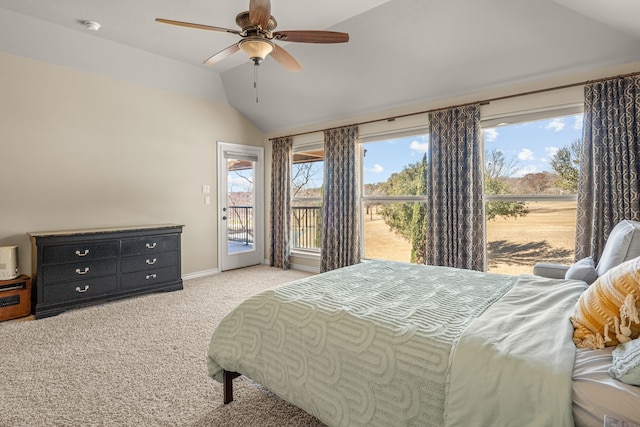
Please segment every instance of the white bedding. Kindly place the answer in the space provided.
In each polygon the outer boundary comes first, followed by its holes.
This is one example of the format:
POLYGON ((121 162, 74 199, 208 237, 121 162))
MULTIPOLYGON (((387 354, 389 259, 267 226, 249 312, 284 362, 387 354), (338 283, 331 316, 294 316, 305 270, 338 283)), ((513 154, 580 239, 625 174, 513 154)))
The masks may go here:
POLYGON ((394 427, 407 426, 442 426, 451 350, 468 324, 514 285, 516 277, 449 268, 379 261, 370 261, 297 281, 259 294, 246 300, 221 322, 212 336, 208 354, 208 374, 221 381, 222 369, 241 373, 266 387, 281 397, 305 410, 330 426, 394 427))
POLYGON ((572 386, 571 376, 574 364, 575 346, 572 341, 573 328, 569 320, 569 315, 579 296, 587 287, 582 281, 563 281, 522 274, 514 287, 480 317, 474 320, 460 338, 454 355, 447 404, 446 426, 468 426, 472 419, 474 425, 491 426, 572 426, 571 398, 572 386))
POLYGON ((612 378, 607 372, 612 362, 612 357, 611 353, 615 347, 609 347, 601 350, 577 349, 576 360, 573 375, 573 413, 576 426, 587 427, 602 427, 605 414, 619 419, 631 421, 640 424, 640 387, 629 385, 612 378))
POLYGON ((585 286, 584 282, 549 279, 529 275, 509 276, 454 269, 387 262, 368 262, 300 280, 249 298, 223 320, 212 336, 207 361, 210 376, 221 381, 223 370, 242 373, 331 426, 444 426, 465 426, 474 425, 501 426, 572 426, 571 377, 575 353, 569 314, 585 286))

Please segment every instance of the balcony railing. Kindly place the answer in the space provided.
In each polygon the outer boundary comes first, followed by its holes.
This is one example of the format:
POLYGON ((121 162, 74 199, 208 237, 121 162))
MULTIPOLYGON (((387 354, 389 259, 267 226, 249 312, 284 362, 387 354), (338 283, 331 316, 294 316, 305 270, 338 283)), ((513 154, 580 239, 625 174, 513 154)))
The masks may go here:
POLYGON ((293 208, 292 233, 292 248, 296 249, 315 250, 320 250, 320 243, 321 236, 320 232, 321 228, 321 207, 317 206, 298 206, 293 208))
POLYGON ((248 245, 253 242, 253 206, 230 206, 228 209, 227 225, 228 229, 227 235, 229 241, 239 242, 248 245))
MULTIPOLYGON (((292 247, 296 249, 315 250, 320 250, 321 210, 320 206, 306 206, 304 207, 293 207, 292 236, 292 247)), ((227 221, 228 233, 228 241, 238 242, 247 245, 253 243, 253 206, 230 206, 228 209, 228 217, 227 221)))

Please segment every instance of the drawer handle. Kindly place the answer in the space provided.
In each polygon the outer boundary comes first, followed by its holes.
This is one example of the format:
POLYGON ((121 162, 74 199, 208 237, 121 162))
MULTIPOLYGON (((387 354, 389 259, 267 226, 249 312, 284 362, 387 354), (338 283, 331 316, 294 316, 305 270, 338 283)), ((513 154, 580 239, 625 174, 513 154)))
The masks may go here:
POLYGON ((89 267, 85 267, 84 270, 80 270, 79 268, 75 270, 76 273, 80 275, 83 275, 89 272, 89 267))
POLYGON ((155 274, 148 274, 150 275, 146 275, 146 279, 149 280, 149 279, 153 279, 157 278, 157 275, 155 274))
POLYGON ((83 257, 89 254, 90 251, 87 249, 85 249, 84 252, 80 252, 78 249, 75 253, 75 254, 80 257, 83 257))
POLYGON ((146 248, 151 249, 155 248, 157 244, 157 242, 153 242, 155 243, 146 243, 146 248))
POLYGON ((157 261, 157 259, 155 258, 152 260, 148 259, 146 260, 146 264, 151 265, 155 264, 157 261))
POLYGON ((76 292, 83 293, 88 291, 89 289, 89 285, 85 285, 85 286, 82 290, 80 287, 76 287, 75 290, 76 292))

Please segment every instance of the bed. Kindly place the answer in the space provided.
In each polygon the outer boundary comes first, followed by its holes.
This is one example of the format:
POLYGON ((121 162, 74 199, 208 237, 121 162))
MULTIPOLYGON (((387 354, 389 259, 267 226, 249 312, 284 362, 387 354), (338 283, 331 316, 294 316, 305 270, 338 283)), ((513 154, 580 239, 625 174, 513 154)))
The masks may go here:
POLYGON ((512 276, 441 267, 379 261, 366 262, 299 280, 251 296, 222 320, 211 337, 207 358, 208 375, 225 384, 225 402, 232 400, 232 378, 241 373, 330 426, 462 426, 466 425, 517 426, 602 426, 604 414, 638 423, 640 403, 639 389, 601 376, 610 350, 575 350, 569 314, 587 285, 581 281, 551 279, 530 275, 512 276), (617 405, 609 405, 600 393, 614 388, 617 405))

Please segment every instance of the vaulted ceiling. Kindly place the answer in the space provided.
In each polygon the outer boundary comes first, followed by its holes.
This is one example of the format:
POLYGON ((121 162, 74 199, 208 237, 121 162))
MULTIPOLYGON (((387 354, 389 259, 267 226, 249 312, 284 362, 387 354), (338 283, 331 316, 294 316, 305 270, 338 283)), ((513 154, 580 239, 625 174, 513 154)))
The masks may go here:
POLYGON ((302 72, 289 73, 269 56, 257 70, 259 103, 254 88, 254 68, 242 51, 211 67, 201 65, 204 60, 238 40, 237 35, 155 23, 157 17, 236 29, 235 14, 248 9, 248 0, 0 0, 0 8, 85 33, 84 20, 98 21, 102 27, 91 35, 206 69, 214 76, 220 76, 228 102, 266 133, 429 101, 477 92, 485 89, 510 85, 636 61, 640 61, 640 2, 636 0, 312 0, 272 0, 272 14, 278 22, 277 30, 324 29, 350 33, 350 42, 343 44, 279 43, 302 64, 302 72))

